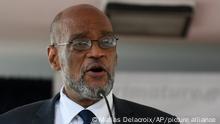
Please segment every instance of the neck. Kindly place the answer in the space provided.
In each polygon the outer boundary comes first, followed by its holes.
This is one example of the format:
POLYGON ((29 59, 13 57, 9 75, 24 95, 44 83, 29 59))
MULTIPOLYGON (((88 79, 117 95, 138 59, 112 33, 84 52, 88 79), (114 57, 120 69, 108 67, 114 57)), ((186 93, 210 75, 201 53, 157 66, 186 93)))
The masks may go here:
POLYGON ((63 91, 64 95, 65 93, 67 97, 71 99, 71 100, 84 107, 85 108, 86 108, 97 102, 99 100, 93 100, 80 97, 80 95, 74 91, 70 89, 65 86, 63 91))

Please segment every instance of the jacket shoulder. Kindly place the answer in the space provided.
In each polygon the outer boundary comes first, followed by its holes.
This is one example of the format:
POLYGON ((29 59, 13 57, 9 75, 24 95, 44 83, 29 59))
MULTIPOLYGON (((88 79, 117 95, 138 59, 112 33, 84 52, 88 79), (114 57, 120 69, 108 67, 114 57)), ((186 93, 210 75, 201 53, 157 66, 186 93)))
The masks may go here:
POLYGON ((47 103, 48 103, 49 100, 42 100, 44 101, 40 101, 33 103, 29 104, 19 107, 18 107, 7 112, 0 115, 0 122, 1 124, 5 123, 9 124, 13 124, 17 123, 15 124, 26 123, 30 123, 30 118, 32 118, 38 111, 41 107, 43 105, 47 103))
POLYGON ((118 110, 123 111, 130 112, 132 117, 137 118, 152 118, 150 119, 154 120, 158 119, 159 122, 159 119, 163 119, 163 123, 167 124, 165 123, 168 123, 164 121, 166 120, 167 122, 169 119, 170 123, 171 124, 179 124, 179 122, 176 116, 170 114, 158 109, 144 105, 134 102, 118 98, 115 98, 115 102, 116 100, 117 102, 118 107, 122 107, 121 108, 117 108, 118 110))
POLYGON ((146 114, 154 116, 155 115, 160 115, 169 116, 173 116, 161 110, 148 106, 134 102, 122 99, 120 99, 122 103, 126 105, 131 109, 136 112, 137 112, 141 113, 145 115, 146 114))

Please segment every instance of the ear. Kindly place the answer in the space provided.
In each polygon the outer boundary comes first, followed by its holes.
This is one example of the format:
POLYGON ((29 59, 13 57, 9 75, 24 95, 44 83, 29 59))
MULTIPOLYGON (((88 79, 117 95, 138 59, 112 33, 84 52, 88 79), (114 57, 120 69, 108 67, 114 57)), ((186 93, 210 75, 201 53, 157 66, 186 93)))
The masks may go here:
POLYGON ((58 71, 62 68, 61 67, 59 60, 58 52, 57 48, 56 48, 53 46, 49 46, 47 49, 49 63, 50 63, 51 68, 57 71, 58 71))

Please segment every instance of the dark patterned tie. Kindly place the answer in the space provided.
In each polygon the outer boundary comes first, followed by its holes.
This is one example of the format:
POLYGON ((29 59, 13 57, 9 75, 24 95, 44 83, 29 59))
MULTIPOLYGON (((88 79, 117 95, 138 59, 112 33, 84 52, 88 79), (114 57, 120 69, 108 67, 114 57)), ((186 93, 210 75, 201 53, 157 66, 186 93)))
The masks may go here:
POLYGON ((92 120, 93 122, 96 121, 97 121, 97 119, 95 115, 89 110, 82 110, 78 115, 82 118, 84 123, 82 124, 91 124, 92 120))

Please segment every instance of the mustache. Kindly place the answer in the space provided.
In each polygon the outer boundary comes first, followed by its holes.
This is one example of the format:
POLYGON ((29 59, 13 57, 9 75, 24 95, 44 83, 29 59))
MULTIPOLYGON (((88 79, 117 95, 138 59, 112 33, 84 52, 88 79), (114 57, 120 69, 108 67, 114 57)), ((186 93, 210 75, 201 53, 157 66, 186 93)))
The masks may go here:
POLYGON ((106 72, 107 71, 107 67, 106 69, 105 65, 97 63, 91 63, 90 65, 89 63, 87 67, 86 65, 86 70, 85 71, 87 72, 91 70, 98 69, 106 72))

